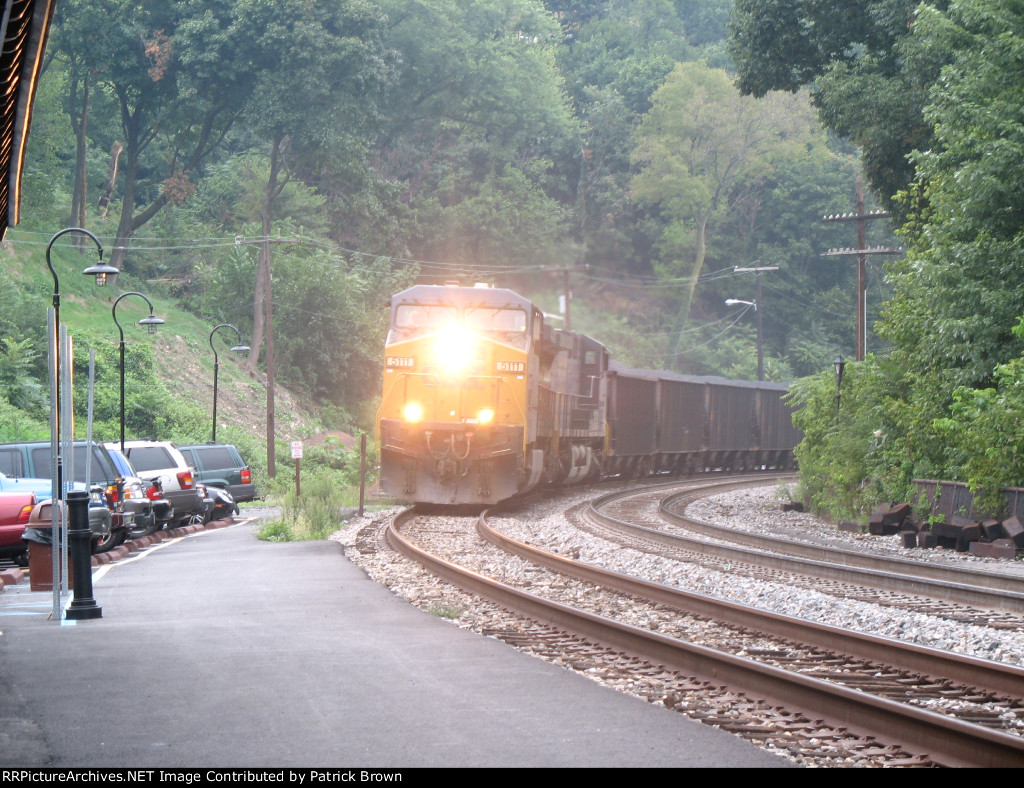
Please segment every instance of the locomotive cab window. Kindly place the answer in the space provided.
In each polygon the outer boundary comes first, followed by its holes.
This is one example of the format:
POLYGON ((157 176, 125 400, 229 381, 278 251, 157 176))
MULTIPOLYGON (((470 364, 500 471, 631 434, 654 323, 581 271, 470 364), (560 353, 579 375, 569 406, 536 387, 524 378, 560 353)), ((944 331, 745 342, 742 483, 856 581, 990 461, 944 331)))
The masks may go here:
POLYGON ((434 328, 448 326, 457 322, 457 312, 455 307, 446 305, 400 304, 396 307, 394 322, 395 328, 434 328))
POLYGON ((464 314, 464 322, 467 328, 474 330, 511 332, 518 333, 525 333, 527 326, 527 317, 526 312, 520 309, 516 309, 485 307, 467 307, 464 314))

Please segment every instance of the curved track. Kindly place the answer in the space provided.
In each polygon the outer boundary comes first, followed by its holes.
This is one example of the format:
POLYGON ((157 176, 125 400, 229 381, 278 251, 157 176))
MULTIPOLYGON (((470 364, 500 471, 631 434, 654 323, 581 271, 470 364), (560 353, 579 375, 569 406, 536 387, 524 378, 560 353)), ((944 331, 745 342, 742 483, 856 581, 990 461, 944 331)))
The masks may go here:
MULTIPOLYGON (((982 660, 954 659, 940 652, 820 626, 694 595, 587 566, 537 549, 495 533, 482 519, 479 528, 486 538, 524 557, 562 573, 682 612, 719 622, 747 634, 737 653, 761 652, 757 660, 617 621, 513 587, 424 550, 403 534, 403 524, 395 523, 387 539, 395 548, 449 581, 535 619, 564 629, 573 634, 642 658, 650 666, 688 676, 695 682, 725 682, 718 692, 739 691, 788 710, 803 712, 806 726, 843 730, 900 744, 906 751, 945 765, 1024 765, 1024 738, 995 728, 1001 713, 987 711, 992 707, 1015 710, 1024 694, 1024 672, 982 660), (928 693, 972 699, 974 709, 984 700, 986 712, 976 717, 987 725, 943 715, 887 696, 913 696, 918 705, 928 693), (794 657, 791 646, 760 648, 750 645, 750 637, 778 638, 784 644, 799 642, 803 655, 794 657)), ((760 716, 778 716, 777 710, 760 716)))

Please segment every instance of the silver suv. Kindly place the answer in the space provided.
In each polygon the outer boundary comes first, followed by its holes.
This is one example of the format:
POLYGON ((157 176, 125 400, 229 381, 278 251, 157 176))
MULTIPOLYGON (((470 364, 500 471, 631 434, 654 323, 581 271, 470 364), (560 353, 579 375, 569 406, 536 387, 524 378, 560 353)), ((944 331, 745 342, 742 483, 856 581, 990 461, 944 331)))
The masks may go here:
POLYGON ((209 505, 203 493, 197 486, 194 472, 181 453, 170 441, 133 440, 124 442, 124 453, 140 478, 147 480, 158 478, 161 483, 164 497, 173 507, 172 525, 191 523, 203 523, 209 505))

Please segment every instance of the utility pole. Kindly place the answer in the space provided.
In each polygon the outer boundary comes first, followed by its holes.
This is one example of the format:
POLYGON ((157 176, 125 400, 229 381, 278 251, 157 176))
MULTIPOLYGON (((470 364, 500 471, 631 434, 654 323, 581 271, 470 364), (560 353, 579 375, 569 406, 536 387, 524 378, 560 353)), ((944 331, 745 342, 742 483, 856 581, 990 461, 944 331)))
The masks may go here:
POLYGON ((758 347, 757 351, 758 371, 758 381, 764 381, 763 346, 763 332, 761 271, 777 271, 779 266, 758 266, 754 267, 734 267, 734 272, 756 272, 756 293, 754 305, 757 322, 757 337, 758 347))
MULTIPOLYGON (((258 246, 265 265, 261 267, 265 274, 264 328, 265 340, 265 353, 267 373, 267 457, 268 475, 272 478, 276 476, 275 439, 276 428, 275 389, 275 372, 273 316, 272 277, 270 261, 270 244, 288 244, 301 242, 299 238, 271 238, 266 234, 260 240, 248 241, 239 236, 235 240, 236 245, 250 243, 258 246)), ((253 365, 257 362, 259 358, 253 358, 253 365)), ((258 347, 254 356, 258 357, 258 347)), ((258 341, 254 335, 254 343, 258 341)))
POLYGON ((864 214, 864 199, 863 180, 858 177, 856 185, 856 214, 846 214, 826 215, 821 220, 825 222, 857 222, 857 249, 841 248, 831 249, 821 256, 856 256, 858 260, 858 296, 856 322, 856 361, 863 361, 866 354, 867 330, 867 316, 866 293, 867 286, 866 269, 866 255, 877 254, 897 254, 903 252, 901 248, 882 247, 866 248, 866 221, 891 217, 889 212, 879 210, 864 214))
POLYGON ((580 267, 575 266, 571 267, 549 268, 544 270, 563 274, 563 280, 564 320, 564 330, 571 330, 570 311, 571 294, 569 277, 572 272, 585 272, 590 267, 585 265, 580 267))

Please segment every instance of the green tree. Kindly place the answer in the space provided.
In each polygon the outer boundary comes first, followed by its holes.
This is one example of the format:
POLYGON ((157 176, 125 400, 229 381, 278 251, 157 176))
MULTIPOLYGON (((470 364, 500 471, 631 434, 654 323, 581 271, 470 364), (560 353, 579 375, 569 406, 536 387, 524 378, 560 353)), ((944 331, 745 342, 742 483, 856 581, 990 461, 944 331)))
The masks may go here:
POLYGON ((674 364, 683 346, 682 338, 710 245, 734 231, 746 232, 771 176, 781 166, 790 166, 824 143, 805 96, 777 93, 758 99, 742 96, 733 86, 728 74, 700 63, 679 64, 653 98, 653 105, 638 129, 633 157, 638 169, 631 186, 638 201, 657 206, 667 222, 661 240, 664 276, 680 277, 687 282, 680 300, 666 363, 674 364))
MULTIPOLYGON (((182 0, 138 3, 121 0, 105 0, 99 3, 70 4, 57 24, 62 29, 54 40, 84 90, 87 75, 91 91, 102 91, 112 98, 120 123, 119 136, 124 148, 117 165, 121 186, 117 237, 109 263, 121 269, 132 235, 168 205, 180 205, 191 196, 202 168, 219 149, 251 97, 260 68, 251 57, 250 44, 259 34, 244 2, 229 0, 182 0)), ((84 98, 69 108, 77 125, 88 116, 84 98)), ((100 198, 114 200, 118 196, 112 192, 100 198)))
MULTIPOLYGON (((730 51, 739 73, 738 84, 742 92, 760 97, 772 89, 793 91, 814 84, 814 99, 827 128, 854 141, 862 151, 865 173, 872 188, 885 199, 889 199, 913 180, 913 169, 906 156, 916 148, 927 148, 931 131, 922 114, 930 90, 948 53, 938 48, 923 53, 909 42, 917 26, 918 0, 812 0, 737 0, 730 26, 730 51)), ((946 8, 949 2, 938 0, 931 7, 946 8)))
POLYGON ((1023 176, 1024 116, 1021 110, 1024 43, 1024 21, 1016 1, 980 2, 972 0, 954 5, 947 15, 932 9, 920 15, 914 32, 924 48, 959 42, 953 62, 943 69, 942 77, 933 90, 926 117, 934 126, 934 146, 913 156, 919 181, 903 198, 909 220, 903 229, 910 246, 906 262, 896 267, 891 278, 895 292, 878 330, 892 343, 908 388, 907 441, 918 446, 919 465, 912 470, 957 478, 962 461, 945 441, 935 440, 935 421, 948 417, 955 389, 986 389, 992 387, 994 370, 1020 354, 1024 345, 1011 328, 1024 310, 1024 295, 1016 285, 1024 274, 1024 198, 1017 186, 1023 176))
POLYGON ((387 57, 382 42, 385 20, 377 7, 361 0, 337 0, 329 4, 280 0, 240 0, 240 11, 258 33, 250 43, 250 57, 257 65, 256 85, 245 115, 246 127, 265 140, 269 148, 269 164, 260 207, 261 242, 256 277, 252 342, 247 368, 255 370, 266 330, 270 353, 273 327, 266 324, 271 303, 270 241, 277 199, 299 167, 315 171, 328 162, 335 166, 349 167, 364 160, 373 129, 377 103, 388 75, 387 57))
POLYGON ((560 210, 547 217, 542 210, 571 194, 567 173, 579 157, 576 127, 564 96, 553 54, 561 35, 557 23, 536 0, 476 0, 454 4, 442 0, 386 0, 381 4, 391 22, 385 44, 400 53, 399 74, 387 95, 387 122, 374 150, 374 167, 379 176, 398 186, 396 212, 406 220, 406 256, 471 263, 517 263, 560 259, 561 246, 530 249, 515 241, 516 214, 542 221, 536 237, 547 240, 568 234, 560 210), (508 215, 495 223, 475 221, 501 203, 508 215), (485 261, 478 259, 479 249, 495 256, 485 261))

